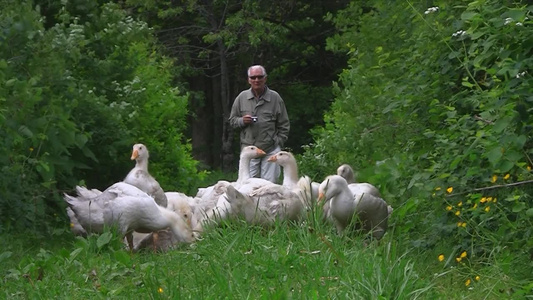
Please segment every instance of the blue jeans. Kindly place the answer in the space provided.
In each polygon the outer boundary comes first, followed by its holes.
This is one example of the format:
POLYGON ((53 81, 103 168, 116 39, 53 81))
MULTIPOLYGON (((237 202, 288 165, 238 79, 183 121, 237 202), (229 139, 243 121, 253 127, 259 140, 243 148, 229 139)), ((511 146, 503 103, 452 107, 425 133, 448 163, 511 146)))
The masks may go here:
POLYGON ((268 180, 274 183, 277 183, 280 176, 281 171, 281 167, 277 163, 267 162, 268 158, 282 150, 278 146, 264 156, 265 157, 252 159, 250 163, 250 175, 253 179, 253 177, 258 177, 259 173, 259 167, 261 171, 261 178, 268 180))

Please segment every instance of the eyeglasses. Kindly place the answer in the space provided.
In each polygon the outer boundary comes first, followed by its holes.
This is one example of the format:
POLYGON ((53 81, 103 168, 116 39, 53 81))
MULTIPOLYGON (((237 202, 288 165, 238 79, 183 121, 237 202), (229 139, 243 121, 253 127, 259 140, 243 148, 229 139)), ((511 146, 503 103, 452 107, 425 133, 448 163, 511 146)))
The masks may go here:
POLYGON ((261 75, 257 76, 249 76, 249 79, 254 80, 258 79, 262 79, 266 76, 264 75, 261 75))

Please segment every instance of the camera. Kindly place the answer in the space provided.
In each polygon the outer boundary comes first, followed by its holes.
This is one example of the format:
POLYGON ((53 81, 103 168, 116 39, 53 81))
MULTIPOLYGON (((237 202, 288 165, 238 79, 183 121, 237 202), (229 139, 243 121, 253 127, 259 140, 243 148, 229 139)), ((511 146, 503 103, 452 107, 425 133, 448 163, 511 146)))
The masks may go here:
POLYGON ((252 118, 253 122, 257 122, 258 118, 259 117, 254 116, 250 117, 252 118))

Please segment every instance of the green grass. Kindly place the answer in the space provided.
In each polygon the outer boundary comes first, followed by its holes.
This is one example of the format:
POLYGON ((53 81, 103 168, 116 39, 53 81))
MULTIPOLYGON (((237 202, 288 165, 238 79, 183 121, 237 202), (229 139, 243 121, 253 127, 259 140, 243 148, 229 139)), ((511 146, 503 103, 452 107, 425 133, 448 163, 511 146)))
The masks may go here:
POLYGON ((133 254, 126 250, 117 237, 111 233, 85 238, 75 238, 66 232, 46 239, 24 235, 2 235, 3 245, 0 249, 0 274, 3 279, 0 298, 15 299, 57 298, 68 299, 127 299, 163 298, 168 299, 518 299, 527 298, 526 294, 520 295, 518 287, 526 285, 524 275, 510 267, 518 262, 513 257, 493 259, 477 266, 437 261, 438 253, 446 249, 415 250, 391 229, 379 244, 373 241, 366 245, 362 236, 338 236, 331 226, 312 222, 300 225, 281 223, 269 229, 249 226, 242 221, 236 220, 205 232, 203 239, 191 245, 185 245, 165 253, 142 252, 133 254), (473 279, 469 288, 463 284, 468 277, 479 273, 480 281, 473 279))

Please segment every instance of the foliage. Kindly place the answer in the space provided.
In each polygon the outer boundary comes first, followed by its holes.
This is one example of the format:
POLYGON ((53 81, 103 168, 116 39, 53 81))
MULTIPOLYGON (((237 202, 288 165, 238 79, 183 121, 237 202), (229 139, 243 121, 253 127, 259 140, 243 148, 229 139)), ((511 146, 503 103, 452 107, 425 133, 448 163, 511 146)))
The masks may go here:
POLYGON ((83 22, 65 6, 60 11, 55 25, 45 30, 38 6, 33 10, 31 3, 5 0, 2 4, 0 23, 2 27, 0 65, 0 130, 3 140, 0 150, 0 215, 6 230, 32 226, 46 230, 51 228, 41 226, 44 220, 61 222, 65 217, 61 192, 72 189, 76 184, 87 184, 92 188, 104 189, 112 183, 121 180, 132 166, 128 159, 133 142, 145 142, 152 153, 151 171, 165 189, 188 189, 194 187, 196 164, 190 157, 190 146, 184 137, 187 96, 172 86, 172 62, 157 53, 151 31, 145 23, 134 20, 113 4, 98 7, 88 6, 83 22))
POLYGON ((386 200, 395 207, 393 218, 396 229, 404 238, 409 238, 415 247, 430 248, 445 240, 459 249, 468 250, 477 259, 487 259, 508 246, 526 258, 532 245, 531 166, 531 92, 532 8, 518 2, 511 4, 488 1, 463 1, 452 4, 445 1, 432 1, 436 9, 409 2, 373 1, 371 10, 355 2, 335 16, 330 16, 341 32, 328 41, 330 50, 347 52, 350 66, 344 70, 335 86, 336 97, 331 109, 324 118, 326 125, 314 130, 315 140, 302 157, 302 172, 318 172, 319 177, 332 173, 340 163, 349 163, 359 171, 359 180, 371 182, 379 186, 386 200), (498 201, 487 203, 488 196, 498 201))

